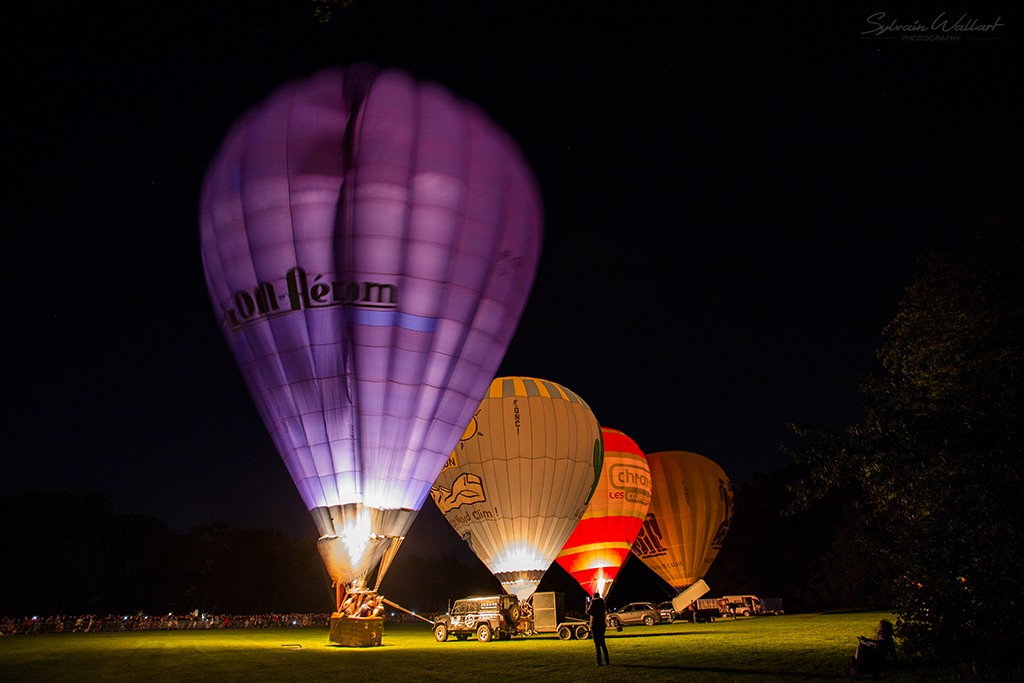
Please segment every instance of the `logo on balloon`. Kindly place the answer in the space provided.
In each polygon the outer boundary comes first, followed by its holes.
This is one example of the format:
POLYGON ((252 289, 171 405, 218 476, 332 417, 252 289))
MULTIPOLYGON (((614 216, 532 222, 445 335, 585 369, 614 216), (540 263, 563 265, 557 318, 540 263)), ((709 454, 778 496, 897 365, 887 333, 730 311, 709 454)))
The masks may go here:
POLYGON ((338 281, 324 274, 316 274, 311 282, 304 269, 297 266, 287 271, 282 281, 258 283, 252 291, 238 290, 231 296, 235 307, 225 310, 225 318, 231 329, 237 330, 244 326, 275 315, 306 309, 343 306, 363 308, 387 316, 375 323, 372 317, 356 321, 366 324, 397 324, 403 327, 431 332, 434 321, 422 317, 405 315, 398 320, 394 318, 398 300, 398 286, 393 284, 374 282, 338 281), (283 286, 284 292, 277 291, 283 286))
POLYGON ((483 502, 487 500, 484 491, 481 478, 477 475, 470 473, 463 473, 454 481, 451 489, 436 484, 430 488, 430 495, 442 513, 446 515, 450 511, 464 505, 483 502))
POLYGON ((647 558, 659 556, 667 554, 667 550, 662 543, 662 533, 657 518, 654 513, 649 512, 646 517, 635 541, 632 549, 635 554, 642 558, 647 558))
POLYGON ((459 464, 457 454, 452 453, 446 461, 441 469, 441 473, 442 472, 452 467, 458 467, 459 464))
POLYGON ((631 503, 648 504, 651 497, 651 481, 648 473, 642 469, 629 464, 615 464, 610 467, 608 476, 609 488, 609 498, 614 500, 623 499, 631 503))
POLYGON ((720 549, 723 543, 725 536, 729 529, 733 513, 734 495, 731 484, 727 479, 719 478, 719 496, 723 503, 725 509, 724 518, 718 527, 713 537, 711 544, 711 549, 720 549))
MULTIPOLYGON (((465 445, 471 438, 484 435, 478 429, 478 421, 477 417, 482 410, 478 409, 471 419, 459 441, 459 448, 465 448, 465 445)), ((447 468, 447 466, 441 470, 447 468)))

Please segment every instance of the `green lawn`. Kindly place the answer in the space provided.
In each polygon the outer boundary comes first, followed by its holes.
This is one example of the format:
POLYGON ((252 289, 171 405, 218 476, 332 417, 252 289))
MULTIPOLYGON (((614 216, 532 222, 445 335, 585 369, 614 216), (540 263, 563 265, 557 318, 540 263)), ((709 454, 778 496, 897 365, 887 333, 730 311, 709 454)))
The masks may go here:
MULTIPOLYGON (((884 612, 790 615, 718 621, 710 624, 675 623, 671 625, 635 626, 608 633, 611 667, 596 667, 592 641, 560 641, 552 635, 483 643, 472 640, 435 643, 429 625, 386 625, 382 647, 357 649, 332 646, 325 628, 25 635, 0 637, 0 681, 299 681, 334 680, 403 683, 410 681, 505 683, 511 681, 729 681, 836 680, 846 678, 845 664, 855 648, 857 634, 870 634, 884 612)), ((897 669, 882 677, 889 682, 954 680, 951 671, 897 669)))

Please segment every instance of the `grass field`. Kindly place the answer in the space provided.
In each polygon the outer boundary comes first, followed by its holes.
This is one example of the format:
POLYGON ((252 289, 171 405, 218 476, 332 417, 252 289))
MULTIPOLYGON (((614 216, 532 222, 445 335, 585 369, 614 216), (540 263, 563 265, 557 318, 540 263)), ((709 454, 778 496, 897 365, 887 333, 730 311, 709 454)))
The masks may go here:
MULTIPOLYGON (((846 678, 845 663, 854 651, 857 634, 870 634, 884 612, 790 615, 719 621, 707 624, 678 623, 650 627, 638 626, 608 632, 611 667, 596 667, 593 641, 560 641, 552 635, 483 643, 472 640, 435 643, 428 624, 387 625, 381 648, 340 648, 329 643, 326 628, 21 635, 0 638, 0 681, 311 681, 322 680, 407 682, 412 681, 444 681, 448 683, 506 683, 516 681, 753 681, 834 680, 846 678)), ((955 681, 951 671, 897 668, 881 677, 887 681, 955 681)))

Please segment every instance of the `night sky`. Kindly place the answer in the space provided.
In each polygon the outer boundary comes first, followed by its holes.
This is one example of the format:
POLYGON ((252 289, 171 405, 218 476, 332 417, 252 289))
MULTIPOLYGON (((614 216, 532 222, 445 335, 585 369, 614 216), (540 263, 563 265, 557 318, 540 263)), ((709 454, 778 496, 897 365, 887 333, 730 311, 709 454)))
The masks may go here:
MULTIPOLYGON (((119 511, 155 515, 181 531, 214 520, 312 535, 314 528, 258 416, 220 333, 206 292, 198 241, 198 198, 204 171, 231 123, 278 85, 326 66, 363 62, 402 67, 479 104, 518 141, 538 178, 545 202, 545 243, 533 294, 500 372, 559 381, 586 399, 603 425, 624 430, 646 451, 691 449, 720 463, 736 484, 782 467, 786 422, 842 427, 859 419, 857 378, 876 367, 874 354, 922 249, 961 243, 962 231, 1021 180, 1021 20, 1015 4, 946 7, 912 12, 885 5, 788 9, 768 6, 695 10, 680 3, 519 2, 355 0, 327 25, 316 22, 312 0, 270 2, 48 3, 14 14, 8 27, 27 47, 8 63, 6 284, 6 435, 0 490, 9 494, 40 489, 103 493, 119 511), (863 34, 891 22, 929 27, 863 34), (975 31, 949 29, 964 14, 975 31)), ((463 545, 428 502, 408 544, 443 551, 463 545)))

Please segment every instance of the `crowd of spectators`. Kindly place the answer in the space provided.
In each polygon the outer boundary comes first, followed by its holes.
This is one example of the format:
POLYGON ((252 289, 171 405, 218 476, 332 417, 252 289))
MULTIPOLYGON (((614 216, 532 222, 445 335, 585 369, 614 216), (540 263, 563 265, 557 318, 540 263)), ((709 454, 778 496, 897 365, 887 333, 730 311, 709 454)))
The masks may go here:
POLYGON ((111 632, 125 631, 178 630, 327 627, 330 623, 330 613, 308 613, 237 615, 220 615, 195 612, 182 615, 98 615, 6 617, 0 617, 0 636, 20 634, 111 632))

